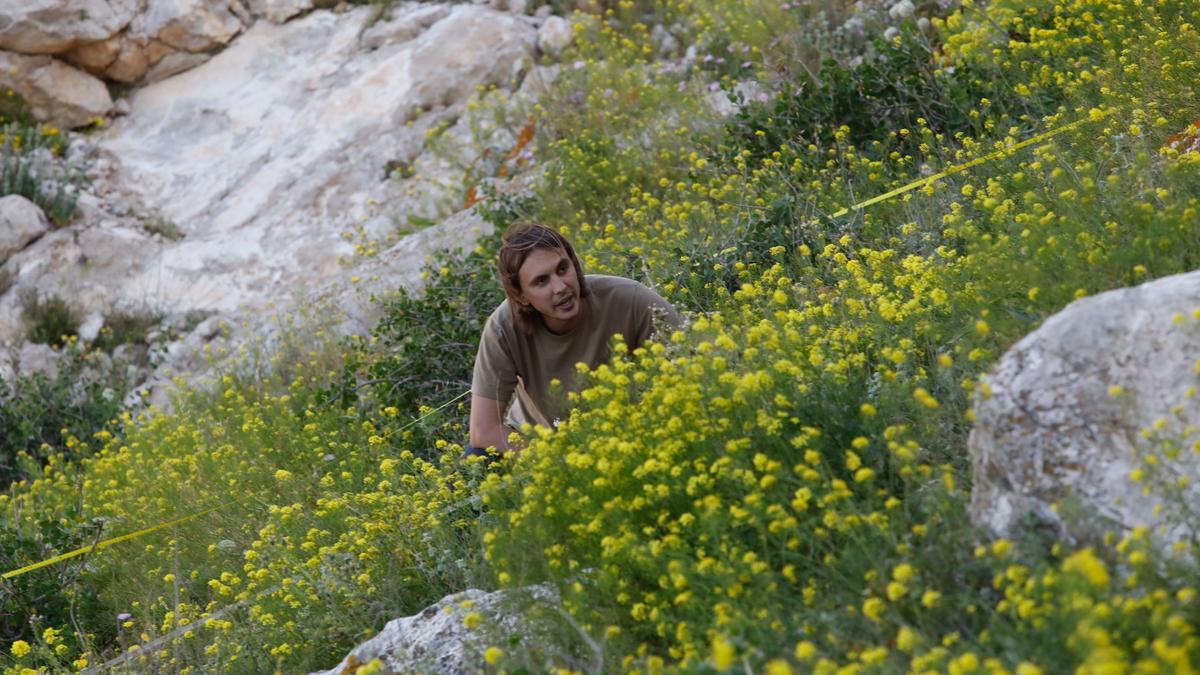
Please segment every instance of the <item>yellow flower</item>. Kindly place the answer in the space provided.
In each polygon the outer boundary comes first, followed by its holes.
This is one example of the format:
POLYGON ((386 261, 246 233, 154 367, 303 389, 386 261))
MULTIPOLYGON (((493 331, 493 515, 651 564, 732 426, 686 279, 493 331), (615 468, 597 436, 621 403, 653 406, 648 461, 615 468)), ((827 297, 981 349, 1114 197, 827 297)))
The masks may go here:
POLYGON ((1091 548, 1086 548, 1073 554, 1063 561, 1062 568, 1064 572, 1074 572, 1083 576, 1094 586, 1098 588, 1104 588, 1109 585, 1110 577, 1105 564, 1097 558, 1091 548))
POLYGON ((732 667, 735 661, 735 647, 725 638, 719 636, 713 640, 711 647, 711 659, 715 668, 719 671, 724 671, 732 667))
POLYGON ((927 608, 932 608, 936 606, 940 600, 941 596, 939 592, 932 590, 928 590, 922 595, 921 604, 927 608))
POLYGON ((796 644, 794 655, 799 661, 808 661, 814 658, 817 652, 815 645, 811 642, 807 641, 801 641, 796 644))
POLYGON ((881 621, 882 613, 885 608, 885 603, 879 598, 873 597, 867 599, 863 604, 862 610, 863 614, 873 621, 877 622, 881 621))
POLYGON ((495 665, 498 660, 503 656, 503 652, 500 648, 493 646, 486 648, 484 655, 485 661, 490 665, 495 665))
POLYGON ((464 617, 463 622, 464 626, 469 629, 474 629, 483 623, 483 616, 478 612, 471 612, 464 617))
POLYGON ((11 653, 18 658, 21 658, 27 655, 31 650, 30 644, 23 640, 18 640, 11 644, 11 653))
POLYGON ((767 663, 764 671, 766 675, 792 675, 793 671, 789 663, 782 659, 776 659, 767 663))

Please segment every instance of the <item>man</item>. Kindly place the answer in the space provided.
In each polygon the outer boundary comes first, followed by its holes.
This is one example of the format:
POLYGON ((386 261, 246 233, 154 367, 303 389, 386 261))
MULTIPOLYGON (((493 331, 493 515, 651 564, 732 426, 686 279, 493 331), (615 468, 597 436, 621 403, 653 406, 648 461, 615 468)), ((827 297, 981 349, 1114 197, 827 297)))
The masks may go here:
POLYGON ((658 294, 634 280, 604 275, 584 275, 576 253, 570 243, 557 231, 540 225, 521 225, 510 229, 503 238, 499 258, 499 270, 506 298, 486 321, 474 367, 470 419, 470 441, 465 455, 486 455, 485 448, 493 448, 501 454, 520 450, 521 443, 509 443, 509 434, 524 423, 552 427, 567 416, 566 392, 578 390, 575 365, 581 361, 593 369, 609 359, 612 335, 620 333, 631 351, 649 339, 659 315, 676 327, 683 322, 678 312, 658 294))

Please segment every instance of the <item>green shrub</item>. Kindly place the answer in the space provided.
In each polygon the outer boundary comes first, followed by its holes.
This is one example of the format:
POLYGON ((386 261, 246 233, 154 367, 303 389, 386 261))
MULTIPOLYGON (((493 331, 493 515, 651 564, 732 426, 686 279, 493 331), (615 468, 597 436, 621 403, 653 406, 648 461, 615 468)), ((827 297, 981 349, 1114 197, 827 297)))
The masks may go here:
POLYGON ((105 324, 92 345, 96 348, 109 353, 121 345, 128 345, 138 354, 136 360, 143 360, 150 346, 148 335, 150 331, 161 323, 163 315, 157 312, 115 312, 105 317, 105 324))
POLYGON ((38 293, 32 290, 23 299, 23 310, 22 319, 26 329, 26 338, 31 342, 59 347, 63 346, 68 339, 76 336, 80 322, 75 310, 61 297, 55 294, 44 298, 38 293))
POLYGON ((47 150, 52 157, 61 157, 67 148, 68 142, 62 131, 52 126, 36 123, 20 97, 10 90, 6 95, 0 95, 0 197, 12 194, 22 195, 39 206, 53 223, 60 225, 67 223, 75 212, 78 190, 85 180, 82 170, 62 160, 60 166, 56 166, 35 155, 37 150, 47 150))
POLYGON ((87 351, 72 340, 67 343, 56 363, 57 372, 52 375, 41 373, 19 376, 9 383, 0 378, 0 488, 28 476, 28 466, 22 468, 22 461, 42 464, 53 454, 64 452, 67 459, 74 460, 89 453, 91 436, 107 427, 121 412, 123 399, 129 388, 125 375, 125 363, 116 363, 94 351, 87 351))
POLYGON ((869 150, 873 141, 885 142, 883 155, 893 150, 906 154, 923 154, 952 142, 958 135, 981 136, 985 124, 1002 125, 1007 117, 1031 113, 1034 119, 1054 109, 1061 99, 1020 97, 993 73, 979 73, 977 67, 969 63, 948 69, 942 67, 939 45, 908 24, 895 39, 874 39, 874 54, 861 59, 856 65, 847 65, 828 58, 815 76, 785 83, 769 102, 745 101, 739 94, 731 92, 730 97, 741 107, 729 123, 733 153, 749 148, 756 157, 763 157, 787 144, 833 145, 838 130, 844 126, 850 131, 843 139, 869 150), (925 127, 933 131, 940 142, 931 143, 912 131, 925 127), (981 99, 990 102, 985 116, 978 109, 981 99))

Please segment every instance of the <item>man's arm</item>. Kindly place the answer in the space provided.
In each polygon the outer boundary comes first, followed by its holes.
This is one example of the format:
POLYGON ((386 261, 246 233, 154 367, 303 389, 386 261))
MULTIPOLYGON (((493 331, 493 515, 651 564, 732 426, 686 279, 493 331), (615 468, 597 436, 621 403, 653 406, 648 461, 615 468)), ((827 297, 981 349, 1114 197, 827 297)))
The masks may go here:
POLYGON ((501 422, 506 404, 508 403, 473 394, 471 400, 471 408, 469 422, 469 438, 471 446, 481 449, 491 447, 496 449, 502 456, 512 450, 519 453, 520 445, 509 443, 508 438, 512 430, 501 422))

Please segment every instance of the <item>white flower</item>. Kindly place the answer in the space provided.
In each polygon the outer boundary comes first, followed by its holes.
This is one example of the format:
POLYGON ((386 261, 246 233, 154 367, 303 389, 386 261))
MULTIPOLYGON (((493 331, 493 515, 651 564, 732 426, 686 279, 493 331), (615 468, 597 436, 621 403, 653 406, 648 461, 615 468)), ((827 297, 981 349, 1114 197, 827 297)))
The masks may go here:
POLYGON ((915 6, 911 0, 900 0, 888 10, 890 16, 897 20, 902 20, 911 17, 915 11, 915 6))
POLYGON ((883 35, 885 39, 891 41, 896 39, 899 37, 900 33, 899 29, 893 26, 886 29, 883 35))

